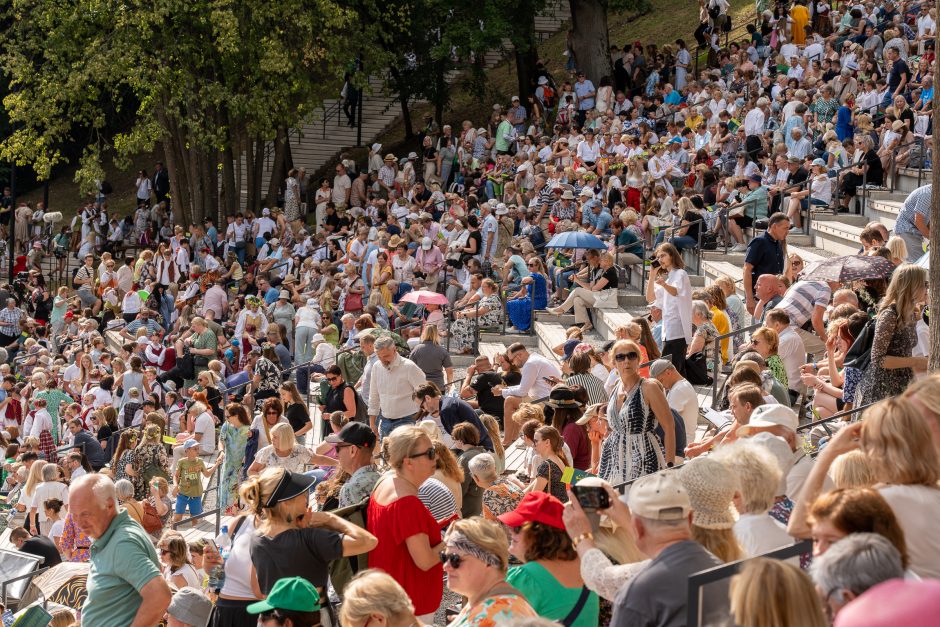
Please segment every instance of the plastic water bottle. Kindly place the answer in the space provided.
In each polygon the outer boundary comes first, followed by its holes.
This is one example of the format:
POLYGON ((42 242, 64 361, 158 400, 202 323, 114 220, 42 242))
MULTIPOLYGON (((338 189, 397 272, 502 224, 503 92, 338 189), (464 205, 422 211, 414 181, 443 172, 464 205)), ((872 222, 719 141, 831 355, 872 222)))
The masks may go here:
POLYGON ((228 526, 223 526, 220 532, 215 539, 215 543, 222 559, 222 563, 213 567, 208 574, 208 589, 219 593, 225 581, 224 564, 230 552, 231 542, 228 531, 228 526))

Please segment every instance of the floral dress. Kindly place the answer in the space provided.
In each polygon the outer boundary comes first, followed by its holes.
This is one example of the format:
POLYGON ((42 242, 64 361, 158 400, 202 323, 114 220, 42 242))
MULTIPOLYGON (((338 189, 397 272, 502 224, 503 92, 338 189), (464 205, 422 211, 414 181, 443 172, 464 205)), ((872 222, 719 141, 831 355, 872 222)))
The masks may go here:
POLYGON ((771 355, 766 361, 766 366, 776 380, 786 389, 788 388, 788 376, 781 358, 777 355, 771 355))
POLYGON ((92 542, 91 538, 81 530, 75 522, 70 513, 66 515, 63 527, 62 535, 60 539, 61 550, 69 562, 88 562, 90 559, 90 546, 92 542))
POLYGON ((133 480, 135 491, 135 499, 142 502, 149 494, 149 481, 155 476, 169 477, 169 465, 166 450, 162 444, 141 444, 137 450, 137 461, 135 468, 137 475, 133 480))
POLYGON ((284 218, 288 221, 294 221, 300 219, 300 186, 298 180, 294 177, 288 177, 285 181, 284 206, 284 218))
POLYGON ((642 388, 644 379, 640 379, 639 383, 630 391, 621 406, 617 406, 623 383, 619 381, 609 402, 607 412, 609 424, 609 435, 603 443, 599 465, 599 476, 615 486, 665 468, 665 458, 663 449, 654 432, 656 425, 656 419, 643 394, 642 388))
POLYGON ((222 426, 220 432, 220 438, 225 456, 220 481, 219 508, 226 509, 237 501, 237 488, 242 475, 242 471, 245 460, 247 442, 250 434, 250 426, 233 427, 227 420, 222 426))
POLYGON ((542 460, 538 466, 536 472, 537 477, 545 478, 548 482, 547 486, 543 489, 557 498, 563 503, 568 503, 567 485, 562 482, 562 475, 565 470, 550 460, 542 460))
POLYGON ((536 612, 521 594, 500 593, 488 596, 473 606, 465 605, 459 614, 449 623, 449 627, 488 627, 517 619, 537 616, 536 612))
POLYGON ((452 350, 459 352, 473 347, 474 332, 477 327, 481 329, 498 325, 501 321, 502 311, 502 304, 498 296, 494 294, 483 297, 479 302, 479 309, 487 309, 486 313, 480 315, 478 319, 468 318, 457 319, 451 324, 452 350))
POLYGON ((909 323, 901 327, 897 309, 893 305, 879 312, 876 321, 869 366, 862 372, 854 398, 854 406, 858 407, 902 394, 913 378, 913 370, 909 368, 886 369, 881 366, 886 356, 910 357, 917 342, 916 325, 909 323))
POLYGON ((504 477, 500 477, 489 487, 484 490, 482 498, 482 517, 491 520, 497 520, 500 515, 514 510, 525 494, 522 488, 504 477))
POLYGON ((115 481, 126 479, 134 483, 134 478, 127 474, 126 469, 127 465, 129 465, 133 468, 137 468, 137 454, 136 449, 128 449, 123 452, 114 469, 113 467, 115 481))

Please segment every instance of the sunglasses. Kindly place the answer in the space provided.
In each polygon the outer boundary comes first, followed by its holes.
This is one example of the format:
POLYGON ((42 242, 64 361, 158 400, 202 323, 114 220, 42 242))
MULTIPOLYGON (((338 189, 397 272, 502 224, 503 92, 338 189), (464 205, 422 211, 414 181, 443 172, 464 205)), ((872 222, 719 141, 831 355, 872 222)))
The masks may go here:
POLYGON ((615 355, 614 358, 617 362, 622 362, 626 360, 630 360, 631 361, 639 359, 639 354, 635 351, 631 351, 626 353, 620 353, 615 355))
POLYGON ((275 410, 269 410, 264 413, 267 415, 279 415, 280 412, 279 412, 275 410))
POLYGON ((458 569, 462 563, 463 557, 457 554, 451 553, 447 553, 444 551, 439 552, 439 557, 441 564, 445 564, 449 563, 452 569, 458 569))
POLYGON ((420 453, 408 455, 408 459, 415 459, 417 458, 426 457, 430 460, 436 460, 436 451, 434 447, 432 447, 420 453))
POLYGON ((334 376, 332 377, 326 377, 326 380, 329 382, 333 382, 338 380, 338 377, 334 376))

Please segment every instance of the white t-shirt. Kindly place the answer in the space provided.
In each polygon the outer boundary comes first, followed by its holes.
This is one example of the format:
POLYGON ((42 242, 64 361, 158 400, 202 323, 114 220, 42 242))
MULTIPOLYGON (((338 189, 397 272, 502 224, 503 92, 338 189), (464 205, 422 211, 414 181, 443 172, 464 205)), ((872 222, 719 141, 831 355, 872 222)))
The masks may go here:
POLYGON ((233 539, 229 555, 224 564, 225 579, 220 593, 228 597, 241 598, 254 598, 250 581, 250 576, 252 565, 250 554, 250 543, 255 527, 253 516, 248 516, 239 528, 233 539))
POLYGON ((200 454, 210 454, 216 450, 215 431, 215 424, 214 417, 210 412, 206 411, 201 414, 196 418, 195 425, 195 432, 204 434, 200 443, 200 454))
POLYGON ((48 537, 54 541, 62 535, 64 526, 64 520, 56 520, 51 526, 49 530, 48 537))
POLYGON ((779 334, 779 341, 778 352, 787 374, 789 389, 798 390, 800 386, 800 367, 806 363, 806 352, 803 340, 792 328, 788 328, 779 334))
POLYGON ((921 578, 940 579, 940 536, 936 532, 936 522, 940 517, 940 489, 922 485, 889 485, 877 489, 892 508, 903 531, 910 562, 909 569, 921 578))
MULTIPOLYGON (((60 499, 64 504, 68 504, 68 487, 63 483, 54 481, 52 482, 43 482, 39 484, 33 494, 30 507, 36 507, 39 520, 41 523, 49 520, 44 511, 44 501, 51 499, 60 499)), ((44 534, 47 529, 43 529, 44 534)))
POLYGON ((698 397, 696 392, 692 385, 686 380, 682 379, 672 386, 667 394, 667 400, 670 408, 679 413, 683 418, 686 430, 686 439, 687 443, 692 443, 695 439, 699 413, 698 397))
POLYGON ((747 557, 753 557, 793 543, 793 538, 787 534, 786 529, 781 523, 765 514, 742 514, 734 526, 734 533, 743 550, 747 557))

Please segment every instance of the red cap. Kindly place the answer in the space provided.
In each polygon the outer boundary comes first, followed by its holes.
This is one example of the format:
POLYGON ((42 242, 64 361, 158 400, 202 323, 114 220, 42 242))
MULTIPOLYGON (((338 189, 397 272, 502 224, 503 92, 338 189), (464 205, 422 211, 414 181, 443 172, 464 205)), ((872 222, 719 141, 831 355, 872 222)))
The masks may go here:
POLYGON ((528 492, 514 510, 498 516, 498 520, 510 527, 518 527, 530 522, 538 522, 562 530, 566 530, 562 517, 564 506, 559 499, 546 492, 528 492))

